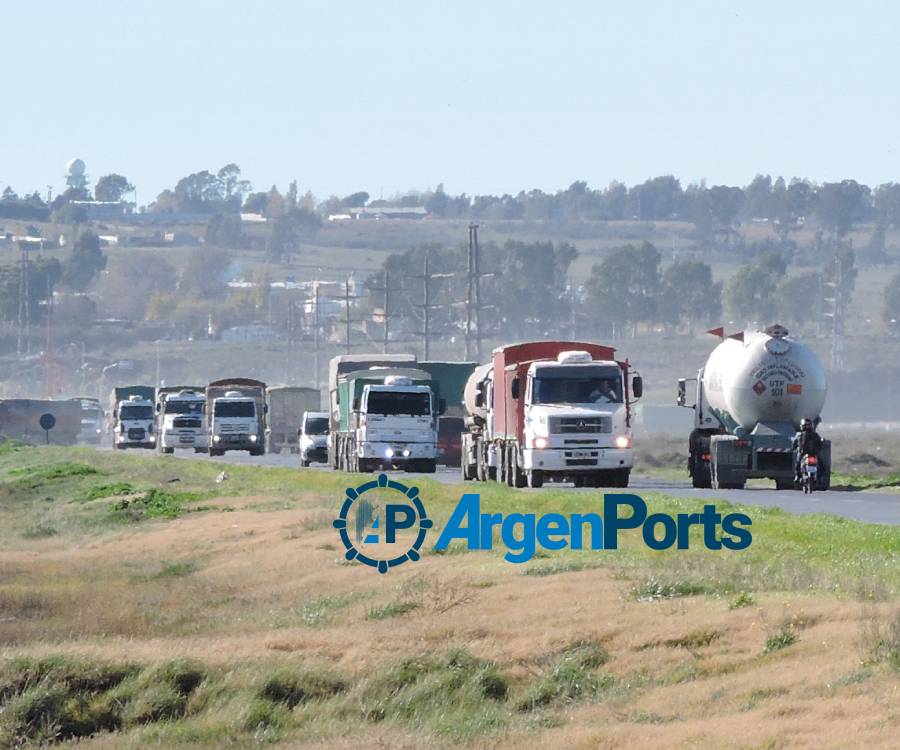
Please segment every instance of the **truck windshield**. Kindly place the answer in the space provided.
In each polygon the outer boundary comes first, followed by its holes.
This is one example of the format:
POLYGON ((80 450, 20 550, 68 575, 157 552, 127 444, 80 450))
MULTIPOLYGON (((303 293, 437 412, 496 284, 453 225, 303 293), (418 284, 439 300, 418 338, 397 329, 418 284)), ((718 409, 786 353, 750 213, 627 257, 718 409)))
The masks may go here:
POLYGON ((552 377, 548 378, 536 377, 533 382, 532 393, 532 404, 606 404, 622 402, 622 383, 619 374, 611 370, 608 377, 552 377))
POLYGON ((304 434, 309 435, 323 435, 328 433, 328 419, 326 418, 316 417, 318 418, 311 418, 306 421, 304 428, 304 434))
POLYGON ((201 414, 204 406, 204 401, 167 401, 165 407, 165 414, 201 414))
POLYGON ((429 393, 421 392, 416 393, 404 392, 370 391, 368 395, 367 408, 367 414, 388 415, 430 416, 431 412, 431 401, 429 393))
POLYGON ((149 420, 153 419, 153 410, 151 406, 135 405, 123 405, 120 411, 120 420, 149 420))
POLYGON ((255 416, 254 402, 245 401, 243 402, 217 402, 214 407, 214 417, 247 417, 251 418, 255 416))

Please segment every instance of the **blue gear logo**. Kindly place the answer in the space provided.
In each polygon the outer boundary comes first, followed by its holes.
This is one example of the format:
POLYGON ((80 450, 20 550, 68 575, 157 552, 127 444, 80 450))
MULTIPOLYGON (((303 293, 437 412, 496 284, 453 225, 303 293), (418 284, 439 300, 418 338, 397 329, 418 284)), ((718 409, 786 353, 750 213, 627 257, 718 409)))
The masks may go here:
POLYGON ((332 523, 339 532, 345 551, 346 560, 355 560, 377 569, 379 573, 386 574, 390 568, 395 567, 407 561, 417 561, 420 557, 420 551, 428 529, 433 526, 433 521, 428 518, 417 487, 411 487, 389 478, 383 473, 377 477, 354 488, 348 488, 338 516, 332 523), (415 530, 415 537, 408 549, 400 554, 393 554, 385 559, 379 559, 368 553, 367 545, 380 545, 383 536, 384 544, 392 546, 397 544, 397 531, 415 530), (375 490, 390 490, 402 496, 403 502, 385 502, 381 514, 364 495, 375 490), (349 524, 351 511, 355 511, 355 539, 351 539, 349 524))

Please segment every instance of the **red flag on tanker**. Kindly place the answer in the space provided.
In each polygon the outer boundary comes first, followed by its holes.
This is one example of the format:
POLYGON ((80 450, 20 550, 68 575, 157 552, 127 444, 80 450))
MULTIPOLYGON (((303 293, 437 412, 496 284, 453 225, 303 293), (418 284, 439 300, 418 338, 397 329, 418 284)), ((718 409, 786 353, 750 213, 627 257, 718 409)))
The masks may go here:
POLYGON ((707 333, 722 338, 724 337, 724 327, 718 327, 713 329, 708 330, 707 333))
POLYGON ((744 332, 742 331, 728 336, 728 338, 736 340, 740 342, 744 342, 744 332))

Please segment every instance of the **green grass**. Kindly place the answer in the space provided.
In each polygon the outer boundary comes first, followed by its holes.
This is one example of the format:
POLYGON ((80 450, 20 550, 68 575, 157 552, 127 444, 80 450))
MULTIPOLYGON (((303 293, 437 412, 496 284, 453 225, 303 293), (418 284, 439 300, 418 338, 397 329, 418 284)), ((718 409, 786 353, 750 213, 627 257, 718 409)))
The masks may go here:
POLYGON ((419 606, 418 603, 410 601, 399 601, 380 606, 367 609, 366 616, 366 620, 381 620, 401 616, 414 610, 419 606))
POLYGON ((794 629, 790 627, 782 627, 779 631, 769 636, 766 641, 764 652, 768 654, 776 652, 786 648, 796 643, 798 639, 798 637, 794 629))

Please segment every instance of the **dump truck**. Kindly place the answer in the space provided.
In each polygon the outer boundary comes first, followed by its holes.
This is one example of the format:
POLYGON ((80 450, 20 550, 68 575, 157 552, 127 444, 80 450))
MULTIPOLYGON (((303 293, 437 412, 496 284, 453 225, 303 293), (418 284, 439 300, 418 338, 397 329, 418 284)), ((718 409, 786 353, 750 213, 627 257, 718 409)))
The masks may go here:
MULTIPOLYGON (((747 480, 753 478, 774 479, 777 489, 790 489, 794 482, 794 464, 793 439, 803 418, 808 418, 818 425, 827 393, 827 377, 821 362, 812 350, 790 336, 786 328, 776 323, 763 331, 743 332, 723 339, 712 352, 696 377, 678 379, 677 404, 694 410, 694 427, 689 436, 688 469, 694 488, 743 488, 747 480), (693 403, 689 403, 687 389, 690 382, 697 383, 693 403)), ((830 486, 831 442, 826 440, 819 455, 818 489, 825 490, 830 486)))
POLYGON ((338 383, 339 378, 357 370, 366 370, 372 367, 416 367, 416 355, 406 354, 361 354, 359 355, 339 355, 332 358, 329 363, 328 397, 329 423, 328 452, 328 462, 334 469, 338 469, 338 457, 331 431, 339 424, 341 419, 338 383))
POLYGON ((90 397, 75 397, 68 400, 79 404, 81 411, 81 427, 76 442, 94 445, 99 445, 102 440, 104 428, 104 414, 99 399, 90 397))
POLYGON ((170 454, 176 449, 193 449, 195 453, 204 453, 208 451, 208 434, 205 423, 205 407, 206 399, 204 386, 168 386, 158 389, 156 400, 156 429, 159 451, 170 454))
POLYGON ((243 378, 232 378, 212 382, 206 388, 206 418, 209 435, 209 456, 222 456, 226 451, 245 450, 254 456, 264 455, 265 448, 266 384, 258 380, 243 378))
POLYGON ((292 453, 299 453, 299 433, 303 423, 304 412, 320 410, 321 398, 318 388, 307 387, 280 386, 267 389, 266 440, 266 453, 280 453, 286 448, 292 453))
POLYGON ((156 392, 154 386, 132 385, 114 388, 110 395, 110 419, 112 446, 116 449, 138 448, 155 449, 157 437, 155 433, 155 404, 156 392))
POLYGON ((5 399, 0 402, 0 438, 12 439, 33 443, 61 445, 74 445, 77 441, 81 428, 82 408, 79 402, 68 400, 5 399), (52 415, 54 423, 52 429, 46 430, 41 426, 41 417, 46 414, 52 415))
POLYGON ((338 378, 339 404, 338 419, 330 425, 329 436, 332 448, 337 456, 337 468, 341 470, 366 472, 381 468, 399 468, 409 471, 434 472, 436 467, 437 419, 443 406, 432 391, 430 374, 417 368, 395 368, 376 366, 344 374, 338 378))
POLYGON ((642 377, 633 371, 628 361, 615 360, 615 348, 593 343, 566 341, 540 341, 505 346, 494 349, 490 377, 485 379, 483 367, 476 369, 467 385, 466 395, 472 394, 471 406, 467 401, 468 434, 464 434, 462 472, 464 480, 484 480, 492 476, 512 487, 541 487, 545 481, 571 481, 577 486, 627 487, 634 459, 632 431, 633 403, 642 396, 642 377))

